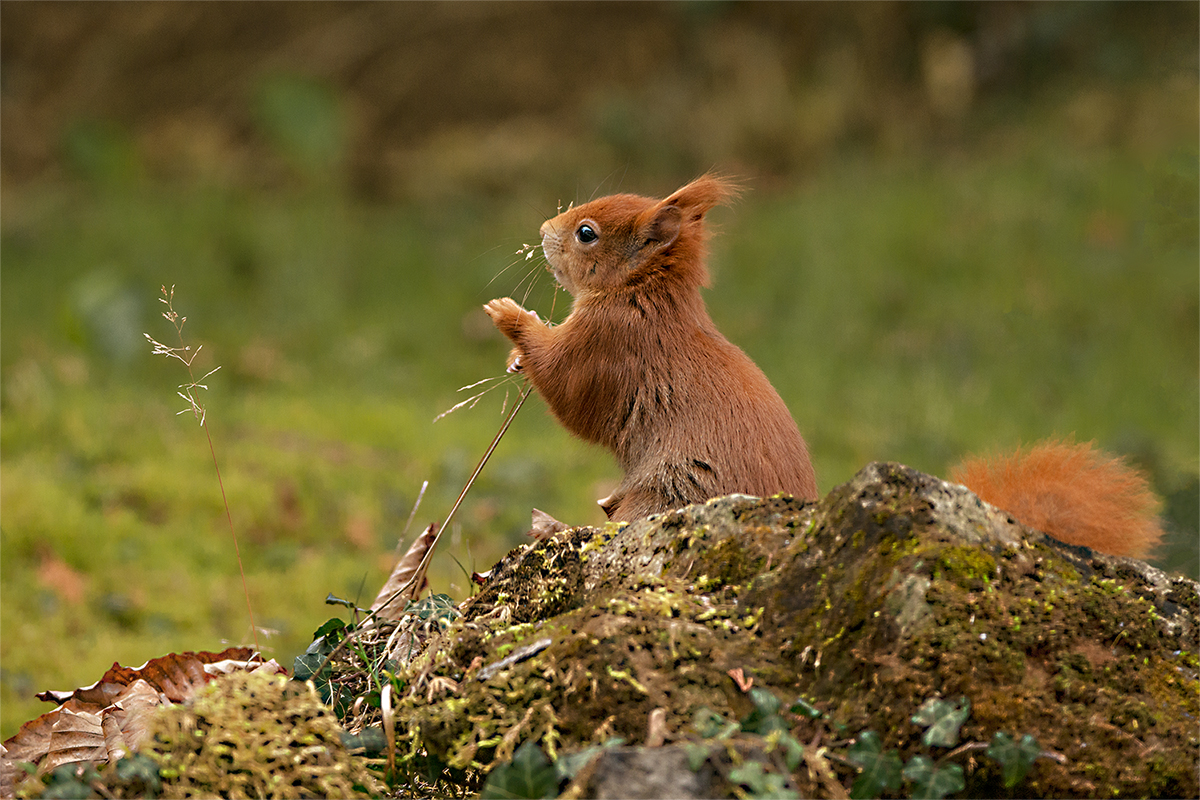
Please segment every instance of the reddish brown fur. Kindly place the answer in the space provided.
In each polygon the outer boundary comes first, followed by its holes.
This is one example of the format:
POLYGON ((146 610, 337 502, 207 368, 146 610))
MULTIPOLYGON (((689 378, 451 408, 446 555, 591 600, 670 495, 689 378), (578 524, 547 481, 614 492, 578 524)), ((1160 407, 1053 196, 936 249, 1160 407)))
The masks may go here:
POLYGON ((1146 558, 1158 544, 1163 534, 1156 517, 1159 502, 1142 474, 1119 460, 1093 448, 1091 443, 1077 444, 1065 441, 1045 441, 1028 450, 994 458, 973 458, 962 463, 952 471, 952 479, 968 487, 986 501, 1007 511, 1024 524, 1070 544, 1082 545, 1113 554, 1146 558))
POLYGON ((496 325, 515 345, 509 364, 527 375, 562 425, 574 434, 612 450, 625 476, 615 494, 599 502, 610 518, 628 520, 733 492, 764 496, 783 491, 808 500, 818 496, 808 449, 783 401, 751 359, 722 336, 711 320, 699 291, 707 282, 704 216, 711 208, 736 196, 737 188, 728 181, 708 174, 662 200, 626 194, 601 198, 561 214, 542 225, 543 248, 553 274, 575 297, 571 314, 560 325, 549 327, 508 297, 492 301, 484 307, 496 325), (593 242, 582 241, 579 235, 585 223, 599 237, 593 242))

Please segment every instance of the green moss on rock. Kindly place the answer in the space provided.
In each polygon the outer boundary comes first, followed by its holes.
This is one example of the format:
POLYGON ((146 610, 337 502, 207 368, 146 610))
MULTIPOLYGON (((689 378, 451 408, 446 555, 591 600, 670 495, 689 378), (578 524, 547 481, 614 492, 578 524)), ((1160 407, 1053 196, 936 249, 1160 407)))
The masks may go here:
MULTIPOLYGON (((646 742, 655 726, 668 743, 698 740, 692 722, 703 709, 737 721, 753 710, 744 688, 752 681, 788 703, 801 695, 826 714, 824 721, 793 719, 797 742, 874 730, 905 760, 926 750, 910 717, 926 698, 967 696, 973 711, 961 730, 964 740, 987 743, 997 731, 1015 737, 1030 734, 1062 761, 1039 760, 1019 792, 1032 796, 1195 795, 1196 791, 1197 603, 1194 582, 1165 576, 1144 564, 1069 548, 1019 526, 963 489, 898 465, 872 465, 818 504, 732 496, 622 526, 567 531, 509 553, 460 619, 398 677, 400 746, 409 763, 447 764, 469 789, 526 741, 536 740, 552 758, 620 738, 633 746, 646 742)), ((966 796, 995 796, 1005 790, 998 766, 981 760, 967 774, 966 796)), ((800 770, 791 777, 806 793, 837 794, 832 784, 853 778, 835 759, 815 783, 800 770)))
POLYGON ((215 680, 199 692, 190 704, 159 708, 149 722, 150 743, 141 750, 158 763, 165 797, 289 798, 316 797, 377 797, 386 789, 361 760, 350 755, 341 744, 338 722, 310 685, 289 681, 285 676, 238 672, 215 680))

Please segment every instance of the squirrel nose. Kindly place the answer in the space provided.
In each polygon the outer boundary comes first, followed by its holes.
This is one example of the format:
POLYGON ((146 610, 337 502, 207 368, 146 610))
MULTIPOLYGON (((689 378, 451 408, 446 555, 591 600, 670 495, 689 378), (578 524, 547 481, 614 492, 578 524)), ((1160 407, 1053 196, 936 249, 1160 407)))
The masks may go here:
POLYGON ((539 235, 544 239, 548 235, 549 231, 549 220, 548 220, 542 224, 539 229, 539 235))

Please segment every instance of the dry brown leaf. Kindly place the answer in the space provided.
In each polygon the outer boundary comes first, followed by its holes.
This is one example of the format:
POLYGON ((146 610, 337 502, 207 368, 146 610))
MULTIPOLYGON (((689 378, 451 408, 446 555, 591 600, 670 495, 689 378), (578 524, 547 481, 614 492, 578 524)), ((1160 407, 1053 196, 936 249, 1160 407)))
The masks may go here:
POLYGON ((165 697, 144 680, 140 679, 128 687, 118 700, 102 711, 102 726, 105 732, 106 746, 109 751, 109 760, 114 760, 114 752, 122 747, 126 751, 135 750, 146 740, 149 711, 165 703, 165 697))
POLYGON ((131 749, 122 729, 128 714, 118 706, 112 706, 100 717, 107 762, 114 762, 126 757, 131 749))
POLYGON ((0 744, 0 798, 12 798, 15 794, 15 786, 26 778, 26 773, 17 766, 15 762, 9 759, 7 749, 0 744))
POLYGON ((24 724, 17 734, 4 742, 5 752, 4 759, 13 763, 26 762, 38 763, 49 750, 49 745, 53 726, 57 719, 60 709, 55 710, 24 724))
POLYGON ((71 698, 103 708, 112 704, 125 688, 140 679, 145 680, 173 702, 183 702, 197 687, 206 684, 210 678, 205 672, 204 665, 226 660, 248 661, 254 653, 252 648, 238 647, 215 653, 209 651, 173 653, 153 659, 138 667, 126 667, 116 663, 95 684, 70 691, 47 691, 35 695, 40 699, 62 703, 71 698))
POLYGON ((419 651, 419 643, 412 625, 401 628, 396 628, 385 652, 386 658, 393 660, 402 665, 406 665, 419 651))
POLYGON ((64 764, 104 760, 107 756, 99 713, 88 711, 76 712, 63 707, 52 727, 48 750, 43 769, 50 771, 64 764))
POLYGON ((145 738, 146 715, 149 709, 168 702, 183 703, 197 690, 218 675, 239 670, 282 670, 274 661, 251 660, 255 654, 251 648, 230 648, 220 653, 202 652, 173 653, 154 659, 134 669, 115 664, 95 684, 70 691, 48 691, 38 694, 37 698, 59 703, 59 707, 23 725, 16 735, 5 741, 2 768, 6 776, 19 761, 35 763, 43 773, 60 765, 85 761, 104 762, 137 747, 145 738))
MULTIPOLYGON (((397 621, 402 616, 406 602, 417 599, 424 590, 425 586, 414 586, 400 595, 396 593, 412 579, 436 537, 438 527, 437 523, 431 523, 413 543, 405 554, 397 563, 371 606, 371 611, 377 611, 377 619, 397 621)), ((422 579, 421 584, 428 583, 422 579)))
POLYGON ((250 660, 234 659, 230 658, 202 664, 204 672, 210 676, 214 677, 239 671, 252 672, 265 672, 269 674, 276 674, 284 670, 274 659, 264 662, 259 659, 250 660))
POLYGON ((532 512, 531 528, 528 535, 539 541, 544 541, 554 534, 571 528, 570 526, 557 520, 550 515, 538 509, 534 508, 532 512))

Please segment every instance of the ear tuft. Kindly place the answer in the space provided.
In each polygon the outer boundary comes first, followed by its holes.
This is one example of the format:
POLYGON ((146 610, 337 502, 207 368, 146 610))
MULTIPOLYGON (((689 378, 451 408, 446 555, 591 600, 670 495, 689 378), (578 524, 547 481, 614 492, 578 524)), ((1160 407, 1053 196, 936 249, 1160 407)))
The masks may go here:
POLYGON ((725 204, 737 198, 741 193, 741 187, 733 180, 719 175, 708 173, 696 179, 679 189, 662 202, 662 206, 675 206, 682 210, 685 216, 695 219, 701 218, 710 210, 719 205, 725 204))

